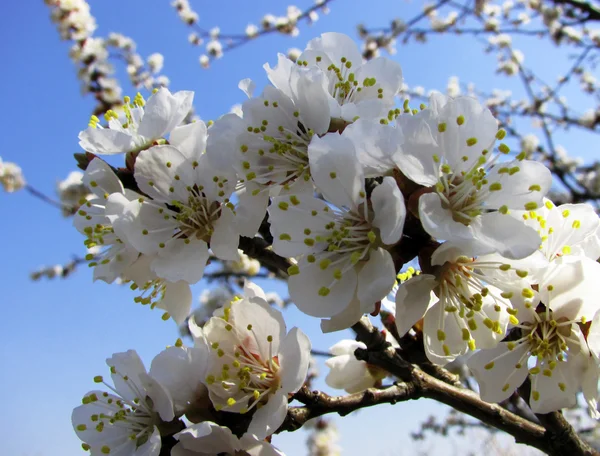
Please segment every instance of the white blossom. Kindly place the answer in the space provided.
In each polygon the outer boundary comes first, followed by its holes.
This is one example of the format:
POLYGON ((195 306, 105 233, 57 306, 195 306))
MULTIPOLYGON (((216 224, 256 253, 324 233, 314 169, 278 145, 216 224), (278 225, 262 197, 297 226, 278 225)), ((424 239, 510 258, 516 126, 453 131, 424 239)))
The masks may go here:
POLYGON ((279 55, 277 67, 272 68, 266 63, 264 67, 272 84, 292 98, 294 91, 294 84, 298 84, 293 68, 297 65, 310 69, 316 67, 321 70, 326 79, 311 75, 313 90, 311 103, 317 104, 324 102, 328 104, 331 117, 352 121, 358 116, 370 118, 385 117, 388 111, 394 104, 394 98, 402 85, 402 72, 400 66, 394 61, 381 57, 373 59, 363 64, 360 51, 355 43, 348 36, 337 33, 326 33, 317 38, 311 40, 295 64, 282 54, 279 55), (325 87, 325 95, 319 88, 325 87))
POLYGON ((523 288, 523 299, 516 307, 519 323, 515 326, 515 339, 500 343, 495 349, 482 350, 471 357, 468 362, 469 367, 478 381, 482 399, 489 402, 499 402, 509 397, 529 374, 531 381, 530 406, 535 413, 546 413, 575 405, 577 392, 582 388, 582 369, 587 363, 588 352, 584 336, 579 324, 592 320, 596 312, 600 284, 597 279, 600 272, 600 265, 594 261, 584 257, 569 256, 558 260, 548 269, 546 275, 539 283, 536 291, 530 288, 523 288), (530 357, 533 361, 530 368, 530 357))
POLYGON ((358 321, 364 313, 373 311, 375 303, 386 296, 395 283, 395 271, 390 253, 384 247, 398 243, 402 233, 406 211, 403 197, 393 178, 385 177, 382 183, 374 189, 368 203, 364 187, 364 173, 355 153, 355 145, 351 138, 337 135, 327 135, 322 138, 315 137, 309 147, 312 178, 326 201, 318 199, 309 194, 287 195, 274 198, 269 208, 274 252, 289 257, 301 256, 297 264, 288 269, 290 276, 288 283, 290 297, 300 310, 310 315, 333 320, 323 323, 325 331, 331 331, 346 328, 358 321))
POLYGON ((399 286, 396 296, 396 325, 400 335, 406 334, 417 321, 424 317, 423 334, 426 355, 432 363, 443 365, 476 348, 494 348, 505 336, 509 320, 517 323, 510 300, 512 288, 505 288, 507 283, 519 281, 523 272, 500 261, 468 257, 462 252, 460 247, 451 243, 444 243, 432 255, 433 274, 421 274, 408 280, 399 286), (501 276, 497 279, 485 274, 487 270, 500 271, 501 276))
POLYGON ((141 360, 134 350, 123 353, 117 353, 107 360, 114 386, 105 383, 101 376, 94 377, 95 382, 104 384, 111 392, 94 390, 84 396, 82 405, 74 409, 72 415, 72 424, 79 438, 84 442, 83 447, 94 456, 100 456, 108 454, 138 454, 148 456, 158 456, 161 448, 161 440, 158 425, 163 421, 170 422, 175 416, 172 400, 166 389, 148 374, 141 360))
POLYGON ((182 91, 172 94, 165 88, 160 88, 146 101, 138 94, 131 104, 128 98, 123 106, 124 113, 121 117, 113 111, 108 111, 105 116, 108 123, 108 128, 103 128, 99 123, 99 119, 93 115, 89 128, 79 134, 80 146, 88 152, 96 154, 115 154, 142 150, 148 148, 155 142, 174 130, 183 120, 191 109, 193 98, 193 92, 182 91))
POLYGON ((149 66, 152 73, 157 73, 161 71, 163 67, 164 61, 164 57, 162 54, 158 53, 154 53, 147 57, 147 62, 149 66))
POLYGON ((502 142, 494 152, 495 140, 504 138, 505 132, 498 129, 496 121, 489 110, 473 99, 465 97, 453 99, 440 95, 434 95, 430 100, 430 107, 413 116, 399 116, 398 121, 403 143, 394 158, 399 169, 412 181, 431 188, 432 192, 422 194, 419 199, 419 216, 425 230, 435 238, 468 244, 473 255, 489 253, 496 251, 509 258, 522 258, 532 253, 539 246, 539 236, 514 218, 504 215, 511 209, 522 209, 533 210, 542 205, 542 200, 551 185, 551 173, 542 163, 525 160, 523 152, 510 162, 499 161, 511 150, 502 142))
POLYGON ((288 395, 297 391, 303 384, 307 373, 310 355, 310 342, 301 330, 294 328, 286 335, 286 325, 280 312, 269 305, 263 291, 256 285, 247 283, 244 290, 244 298, 233 301, 215 314, 205 326, 203 332, 212 350, 209 372, 205 380, 215 409, 245 414, 256 408, 247 432, 262 439, 276 431, 287 415, 288 395))
POLYGON ((23 188, 26 184, 25 180, 23 176, 22 171, 20 167, 14 163, 10 162, 3 162, 0 157, 0 183, 6 192, 11 193, 19 190, 23 188))
POLYGON ((60 200, 63 205, 66 206, 63 210, 63 215, 68 216, 72 214, 72 208, 75 208, 82 204, 82 199, 87 200, 90 194, 90 190, 85 186, 82 180, 83 176, 83 173, 79 171, 71 171, 65 180, 61 181, 57 184, 57 192, 60 200))
POLYGON ((145 255, 156 255, 151 264, 152 271, 159 277, 174 282, 182 280, 194 284, 201 279, 209 257, 208 244, 216 257, 225 260, 237 260, 238 235, 233 225, 235 207, 229 200, 236 182, 235 176, 230 170, 220 169, 208 154, 204 154, 206 142, 206 127, 203 122, 199 121, 173 131, 168 145, 155 146, 142 152, 135 161, 134 176, 140 189, 148 196, 132 201, 121 218, 128 242, 145 255))

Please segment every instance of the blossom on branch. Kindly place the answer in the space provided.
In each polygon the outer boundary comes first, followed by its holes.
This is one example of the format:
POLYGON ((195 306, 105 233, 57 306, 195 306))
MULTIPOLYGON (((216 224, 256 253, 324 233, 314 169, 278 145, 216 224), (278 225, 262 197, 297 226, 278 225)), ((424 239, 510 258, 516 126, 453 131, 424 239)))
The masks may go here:
POLYGON ((264 292, 258 286, 247 283, 243 299, 235 299, 228 305, 218 310, 201 331, 212 349, 209 370, 205 380, 212 402, 217 410, 244 414, 254 410, 248 432, 262 439, 276 431, 286 416, 288 405, 288 395, 297 392, 303 384, 308 371, 311 345, 307 336, 297 327, 286 334, 286 326, 281 313, 268 304, 264 292))

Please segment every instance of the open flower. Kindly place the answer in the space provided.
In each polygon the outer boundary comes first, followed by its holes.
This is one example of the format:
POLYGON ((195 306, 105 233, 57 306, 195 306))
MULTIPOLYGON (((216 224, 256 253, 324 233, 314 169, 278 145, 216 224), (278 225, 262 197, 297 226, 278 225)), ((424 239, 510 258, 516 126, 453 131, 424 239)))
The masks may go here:
POLYGON ((172 282, 185 281, 193 284, 201 279, 209 256, 209 244, 214 255, 223 260, 237 260, 238 233, 234 228, 234 206, 229 200, 236 183, 235 174, 230 170, 218 169, 208 155, 203 153, 206 142, 206 127, 199 121, 186 127, 197 131, 175 147, 171 145, 156 146, 142 152, 136 159, 134 174, 138 186, 148 197, 133 201, 126 209, 122 217, 122 222, 128 241, 142 253, 154 256, 150 267, 157 276, 172 282))
POLYGON ((163 386, 147 374, 145 367, 135 351, 131 350, 124 353, 117 353, 107 360, 114 386, 105 383, 101 376, 94 377, 94 381, 105 385, 111 393, 97 390, 89 392, 82 400, 83 404, 72 411, 72 424, 79 438, 84 442, 83 447, 94 456, 136 454, 148 456, 158 456, 161 448, 161 437, 157 426, 163 421, 170 422, 175 416, 172 402, 169 394, 163 386))
POLYGON ((424 318, 423 335, 426 354, 432 363, 444 365, 469 351, 478 348, 493 348, 504 338, 509 321, 517 325, 516 311, 512 307, 510 300, 526 271, 516 270, 513 266, 501 262, 465 256, 459 245, 445 243, 436 250, 432 256, 432 274, 421 274, 411 278, 399 286, 396 296, 396 324, 400 335, 405 335, 418 320, 424 318), (489 271, 498 272, 498 277, 485 273, 489 271))
POLYGON ((247 432, 262 439, 276 431, 283 421, 287 412, 289 394, 298 391, 304 382, 308 369, 310 354, 310 341, 300 329, 294 327, 286 336, 286 325, 280 312, 269 305, 263 291, 255 285, 247 284, 243 299, 235 300, 216 313, 205 326, 203 332, 211 349, 211 359, 206 382, 211 399, 216 409, 244 414, 256 408, 247 432))
POLYGON ((350 122, 354 121, 357 117, 372 118, 386 117, 389 109, 395 104, 394 97, 400 89, 403 80, 401 67, 395 62, 383 57, 378 57, 363 64, 362 55, 354 41, 346 35, 338 33, 325 33, 309 42, 306 49, 298 58, 295 63, 282 54, 279 54, 277 66, 273 69, 266 63, 264 67, 273 85, 288 95, 293 94, 294 78, 294 69, 298 67, 318 67, 326 77, 325 82, 326 92, 313 100, 315 106, 325 101, 329 106, 329 115, 333 118, 338 118, 350 122))
POLYGON ((364 176, 360 165, 353 154, 353 143, 340 135, 328 135, 323 138, 314 138, 309 150, 313 180, 324 196, 325 202, 308 194, 274 197, 269 209, 274 252, 287 257, 300 257, 298 263, 290 268, 289 290, 292 301, 304 312, 313 316, 333 319, 325 323, 324 330, 328 331, 346 328, 358 321, 364 313, 373 311, 375 303, 387 295, 395 283, 395 269, 391 255, 384 247, 397 243, 402 235, 405 213, 404 199, 393 178, 387 177, 373 191, 368 200, 364 187, 364 176))
POLYGON ((527 299, 515 306, 519 320, 507 341, 490 350, 482 350, 471 357, 467 363, 478 382, 482 399, 491 402, 499 402, 509 397, 529 374, 531 381, 531 394, 529 403, 534 413, 546 413, 574 405, 576 401, 576 396, 582 385, 581 366, 587 364, 589 355, 581 325, 595 317, 597 306, 597 297, 600 290, 598 279, 600 272, 600 264, 588 258, 568 256, 557 260, 552 264, 543 280, 536 287, 539 292, 532 289, 524 289, 523 294, 527 299))
POLYGON ((104 115, 108 123, 108 128, 104 128, 100 125, 98 117, 92 116, 89 127, 79 134, 80 145, 85 151, 96 154, 116 154, 142 150, 149 147, 157 140, 172 132, 186 117, 192 106, 194 92, 182 91, 172 94, 165 88, 159 88, 146 102, 139 93, 132 102, 126 96, 122 116, 110 110, 104 115))
POLYGON ((496 121, 490 111, 474 99, 466 97, 451 99, 437 93, 430 98, 430 107, 413 116, 399 116, 397 127, 403 129, 403 143, 400 152, 396 156, 398 168, 412 181, 431 188, 431 192, 420 195, 418 210, 420 219, 426 231, 436 239, 460 242, 471 249, 470 256, 496 252, 508 258, 522 258, 534 252, 540 244, 539 235, 532 229, 524 226, 521 221, 506 215, 511 209, 533 210, 543 205, 543 198, 551 185, 551 173, 543 164, 525 159, 524 153, 508 163, 499 160, 511 150, 504 144, 500 144, 494 153, 495 140, 504 138, 505 132, 498 129, 496 121))
POLYGON ((325 92, 323 75, 317 68, 307 69, 297 67, 293 72, 296 76, 293 93, 288 94, 268 85, 261 96, 251 98, 253 82, 244 79, 240 84, 250 98, 242 104, 243 117, 232 114, 221 117, 210 129, 208 153, 225 156, 235 170, 240 180, 238 187, 245 190, 244 196, 239 205, 238 223, 243 235, 254 236, 257 224, 248 220, 262 221, 266 210, 269 194, 277 194, 283 189, 292 192, 312 192, 313 188, 310 175, 308 147, 313 136, 326 134, 330 123, 329 109, 325 99, 320 105, 315 91, 325 92))

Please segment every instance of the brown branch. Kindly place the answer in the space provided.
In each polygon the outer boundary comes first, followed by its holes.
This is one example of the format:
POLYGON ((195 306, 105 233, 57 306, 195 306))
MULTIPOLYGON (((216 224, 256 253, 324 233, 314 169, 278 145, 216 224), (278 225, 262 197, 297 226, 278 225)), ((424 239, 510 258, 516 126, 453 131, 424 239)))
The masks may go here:
POLYGON ((289 431, 296 431, 310 419, 331 413, 336 413, 341 416, 345 416, 359 409, 386 403, 393 404, 419 398, 419 394, 412 384, 406 383, 400 383, 381 389, 370 388, 362 392, 344 396, 330 396, 325 393, 317 391, 310 392, 305 386, 294 395, 294 399, 304 403, 305 407, 290 407, 285 421, 276 432, 289 431))
POLYGON ((557 4, 567 5, 577 9, 582 12, 586 14, 585 20, 596 21, 600 20, 600 9, 590 3, 578 0, 553 0, 551 1, 557 4))

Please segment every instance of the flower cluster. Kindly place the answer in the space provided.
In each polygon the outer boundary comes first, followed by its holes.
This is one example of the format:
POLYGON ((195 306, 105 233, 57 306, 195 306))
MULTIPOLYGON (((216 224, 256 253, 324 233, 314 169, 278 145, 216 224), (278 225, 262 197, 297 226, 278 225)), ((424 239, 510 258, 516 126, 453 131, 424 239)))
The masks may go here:
POLYGON ((194 338, 194 347, 185 347, 179 339, 175 346, 169 347, 154 358, 148 372, 135 351, 115 354, 107 360, 113 385, 106 383, 101 375, 94 377, 94 382, 105 385, 110 391, 92 390, 83 397, 82 404, 73 411, 72 423, 86 450, 90 450, 92 455, 113 454, 135 454, 158 455, 161 449, 160 432, 171 432, 178 441, 171 453, 184 455, 205 454, 237 454, 241 451, 259 455, 282 454, 263 439, 278 429, 287 414, 288 398, 302 386, 308 372, 310 353, 310 342, 300 329, 294 327, 288 334, 281 313, 270 306, 262 289, 248 282, 242 298, 233 300, 217 311, 203 328, 190 319, 190 331, 194 338), (247 428, 240 438, 232 434, 231 429, 216 424, 221 410, 250 416, 247 428), (184 415, 191 424, 183 430, 173 423, 184 415))
MULTIPOLYGON (((226 114, 208 126, 201 121, 183 124, 191 109, 194 93, 157 89, 149 99, 125 97, 122 113, 107 111, 104 124, 93 115, 88 128, 79 135, 80 145, 88 154, 125 155, 125 166, 118 173, 98 156, 89 162, 82 181, 95 194, 76 212, 75 227, 86 236, 86 247, 102 247, 91 259, 95 278, 109 283, 122 276, 141 292, 135 301, 164 309, 180 325, 190 311, 190 285, 200 281, 210 258, 236 265, 250 275, 260 267, 239 256, 240 237, 268 239, 273 253, 287 262, 289 296, 301 312, 320 319, 324 333, 352 327, 367 313, 377 315, 382 305, 393 311, 397 333, 420 335, 429 361, 443 366, 466 354, 484 400, 503 401, 530 376, 532 410, 541 414, 571 405, 581 390, 595 412, 599 371, 600 308, 594 301, 599 290, 600 220, 591 207, 581 204, 556 206, 546 197, 553 183, 550 170, 524 153, 513 153, 504 141, 506 134, 488 108, 469 96, 448 97, 435 92, 419 110, 394 105, 403 81, 401 66, 381 56, 364 63, 359 49, 347 36, 329 32, 311 41, 294 62, 280 53, 276 67, 264 66, 271 84, 254 96, 254 83, 247 79, 238 84, 248 97, 236 113, 226 114), (417 256, 422 270, 397 275, 399 268, 417 256)), ((136 448, 149 444, 152 456, 165 424, 184 414, 193 424, 177 434, 176 454, 203 453, 203 445, 214 445, 215 453, 277 454, 263 439, 274 433, 285 420, 289 398, 304 385, 309 365, 310 341, 297 327, 287 333, 283 319, 260 288, 247 283, 242 297, 217 296, 214 314, 202 328, 190 317, 190 330, 203 361, 189 376, 158 367, 147 374, 138 359, 135 373, 111 358, 115 388, 121 399, 90 392, 74 425, 83 427, 81 437, 91 449, 114 451, 103 435, 88 431, 91 406, 104 405, 103 426, 125 421, 116 433, 136 448), (222 412, 249 415, 244 431, 234 433, 219 425, 222 412), (196 401, 168 383, 185 381, 188 387, 196 394, 201 386, 207 405, 186 413, 186 405, 196 401)), ((352 357, 361 344, 344 340, 333 347, 328 384, 354 392, 379 384, 388 374, 352 357)), ((170 355, 164 355, 155 364, 170 366, 170 355)), ((171 349, 181 359, 186 348, 171 349)))

